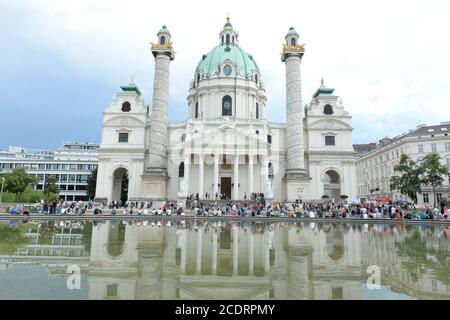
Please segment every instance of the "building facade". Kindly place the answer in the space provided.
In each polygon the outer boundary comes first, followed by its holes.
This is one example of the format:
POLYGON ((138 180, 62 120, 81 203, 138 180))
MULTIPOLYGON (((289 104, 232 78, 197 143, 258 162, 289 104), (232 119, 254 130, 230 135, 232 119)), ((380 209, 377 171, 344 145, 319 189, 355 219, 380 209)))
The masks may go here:
POLYGON ((74 143, 68 142, 56 151, 27 149, 22 147, 10 146, 8 151, 0 151, 0 170, 3 172, 9 172, 15 168, 23 168, 30 174, 38 177, 38 184, 33 187, 38 190, 44 190, 45 182, 48 177, 54 176, 60 188, 60 198, 67 201, 89 200, 87 193, 87 183, 93 171, 97 168, 98 156, 97 150, 100 145, 91 143, 74 143))
POLYGON ((305 51, 294 28, 290 28, 286 36, 281 59, 286 69, 286 107, 287 123, 275 123, 266 118, 267 99, 261 72, 254 58, 239 46, 239 35, 228 20, 219 34, 219 44, 201 57, 190 84, 187 100, 188 116, 184 123, 168 123, 168 108, 170 63, 175 57, 171 41, 171 34, 165 26, 158 32, 158 42, 151 45, 155 61, 153 99, 151 107, 146 105, 137 86, 133 83, 121 87, 122 91, 116 94, 111 104, 104 113, 102 139, 99 151, 99 164, 96 199, 107 201, 129 200, 134 201, 159 201, 183 199, 192 194, 198 194, 200 199, 214 199, 222 195, 225 199, 242 200, 254 192, 263 193, 267 199, 280 201, 309 200, 319 199, 325 194, 337 200, 343 193, 351 198, 356 198, 355 152, 352 145, 351 117, 332 89, 325 86, 323 81, 313 96, 310 103, 303 108, 301 82, 301 62, 305 51))
MULTIPOLYGON (((390 191, 390 179, 394 174, 394 166, 399 163, 401 155, 405 154, 415 161, 420 161, 428 154, 432 152, 436 152, 441 156, 443 163, 450 167, 450 138, 448 134, 450 130, 450 122, 444 122, 440 124, 431 126, 420 125, 415 129, 392 139, 386 137, 380 141, 375 149, 358 158, 356 165, 358 184, 358 192, 359 198, 366 199, 373 199, 382 198, 394 200, 409 200, 403 195, 395 191, 390 191)), ((418 205, 422 207, 429 206, 434 204, 434 195, 430 186, 422 186, 422 193, 418 195, 418 205)), ((446 177, 442 186, 436 189, 436 202, 440 203, 441 200, 450 196, 450 177, 446 177)))

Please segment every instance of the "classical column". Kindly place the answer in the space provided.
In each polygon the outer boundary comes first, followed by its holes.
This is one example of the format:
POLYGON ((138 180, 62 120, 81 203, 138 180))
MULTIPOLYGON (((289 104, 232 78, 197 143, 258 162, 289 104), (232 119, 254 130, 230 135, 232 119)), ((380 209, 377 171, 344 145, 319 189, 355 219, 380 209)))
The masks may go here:
POLYGON ((215 199, 215 197, 218 192, 218 187, 219 181, 218 183, 219 175, 219 160, 220 156, 219 154, 215 154, 214 159, 214 177, 213 182, 214 180, 214 185, 212 199, 215 199))
POLYGON ((238 274, 238 230, 239 232, 237 225, 234 226, 233 235, 233 276, 237 276, 238 274))
POLYGON ((248 190, 247 194, 249 198, 251 195, 255 190, 254 191, 253 178, 253 155, 249 154, 248 157, 249 161, 248 168, 248 190))
POLYGON ((217 243, 218 237, 217 230, 214 230, 213 232, 213 236, 212 253, 212 274, 215 275, 217 274, 217 250, 218 248, 217 243))
POLYGON ((204 198, 203 189, 204 191, 204 156, 205 155, 201 154, 199 156, 199 198, 202 199, 204 198))
POLYGON ((260 156, 261 168, 261 189, 263 193, 265 193, 267 192, 266 188, 268 180, 268 161, 267 156, 260 156))
POLYGON ((264 239, 265 243, 264 244, 264 253, 265 251, 264 258, 264 268, 265 274, 268 274, 270 271, 270 251, 269 245, 267 242, 267 236, 265 236, 264 239))
POLYGON ((200 274, 201 272, 201 268, 202 250, 202 236, 203 232, 202 228, 199 228, 197 231, 197 246, 196 265, 196 274, 200 274))
POLYGON ((190 194, 189 190, 190 176, 190 163, 191 155, 189 154, 185 154, 184 163, 184 177, 186 184, 186 195, 189 196, 190 194))
POLYGON ((292 28, 286 37, 287 42, 284 47, 282 56, 282 60, 286 65, 286 97, 287 137, 287 168, 286 173, 288 178, 295 178, 304 176, 306 172, 304 158, 303 131, 303 116, 300 66, 304 50, 303 46, 298 45, 298 35, 292 35, 294 31, 292 28), (295 42, 293 44, 289 41, 292 37, 295 42))
POLYGON ((168 110, 169 86, 169 75, 170 61, 174 59, 174 52, 170 43, 170 35, 167 31, 159 32, 158 39, 163 35, 167 38, 168 43, 162 44, 152 44, 152 52, 155 58, 155 66, 151 123, 149 137, 149 155, 146 170, 149 175, 167 176, 167 164, 168 110))
POLYGON ((237 153, 234 158, 234 196, 234 200, 238 200, 239 198, 239 156, 237 153))
POLYGON ((248 261, 249 267, 249 272, 248 270, 249 276, 254 276, 254 234, 251 232, 250 231, 249 238, 249 263, 248 261))
POLYGON ((183 239, 183 242, 181 250, 180 265, 181 273, 183 274, 185 273, 186 265, 186 247, 187 231, 185 230, 181 230, 183 239))

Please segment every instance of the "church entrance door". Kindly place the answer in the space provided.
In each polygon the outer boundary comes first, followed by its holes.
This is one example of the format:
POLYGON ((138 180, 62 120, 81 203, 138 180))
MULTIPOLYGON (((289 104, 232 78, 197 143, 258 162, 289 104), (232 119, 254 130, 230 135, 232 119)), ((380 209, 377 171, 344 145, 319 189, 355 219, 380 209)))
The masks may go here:
POLYGON ((231 199, 231 177, 221 177, 221 193, 224 197, 224 199, 231 199))

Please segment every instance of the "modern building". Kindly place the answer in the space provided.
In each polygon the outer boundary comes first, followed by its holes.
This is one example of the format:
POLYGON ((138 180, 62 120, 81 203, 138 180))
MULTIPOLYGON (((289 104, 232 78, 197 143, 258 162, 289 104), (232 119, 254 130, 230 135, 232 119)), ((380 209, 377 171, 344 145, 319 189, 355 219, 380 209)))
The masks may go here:
POLYGON ((241 200, 255 192, 263 192, 267 199, 281 201, 308 200, 319 199, 325 194, 337 200, 343 193, 351 198, 356 198, 355 152, 352 143, 352 132, 351 117, 332 88, 326 87, 323 81, 308 104, 303 108, 301 81, 301 63, 305 50, 299 39, 298 33, 291 27, 286 34, 281 59, 286 68, 286 105, 278 107, 286 109, 287 123, 273 123, 266 117, 267 99, 261 72, 254 56, 246 52, 239 44, 239 35, 228 20, 220 32, 218 45, 201 57, 189 86, 187 101, 188 116, 186 122, 168 123, 168 108, 170 63, 175 57, 169 30, 164 25, 158 33, 158 42, 151 47, 155 62, 153 101, 150 107, 145 103, 137 86, 133 83, 121 87, 122 91, 116 94, 111 104, 104 113, 101 145, 99 149, 99 166, 96 199, 106 201, 116 201, 121 200, 161 202, 165 200, 185 199, 187 195, 198 194, 202 200, 208 195, 211 200, 221 193, 226 199, 241 200))
POLYGON ((61 189, 60 198, 68 201, 89 200, 87 193, 87 183, 92 171, 97 168, 98 156, 97 150, 100 145, 91 143, 66 142, 62 147, 55 151, 43 150, 35 150, 14 146, 10 146, 8 151, 0 151, 0 170, 3 172, 9 172, 15 168, 24 168, 30 174, 35 175, 38 179, 38 183, 34 188, 43 191, 46 179, 51 176, 55 177, 61 189))
MULTIPOLYGON (((405 196, 395 191, 391 192, 390 187, 390 179, 394 174, 394 167, 399 161, 402 154, 406 154, 415 161, 420 161, 428 154, 432 152, 437 152, 442 158, 444 163, 450 167, 450 138, 448 135, 450 131, 450 122, 442 122, 441 124, 428 126, 422 124, 415 129, 393 138, 385 138, 379 141, 375 149, 358 158, 356 165, 358 184, 358 193, 359 197, 365 199, 382 198, 396 200, 408 200, 405 196)), ((434 197, 431 186, 422 186, 422 193, 418 195, 418 206, 434 205, 434 197)), ((436 188, 436 200, 438 204, 444 198, 449 198, 450 194, 450 177, 446 177, 443 186, 436 188)))

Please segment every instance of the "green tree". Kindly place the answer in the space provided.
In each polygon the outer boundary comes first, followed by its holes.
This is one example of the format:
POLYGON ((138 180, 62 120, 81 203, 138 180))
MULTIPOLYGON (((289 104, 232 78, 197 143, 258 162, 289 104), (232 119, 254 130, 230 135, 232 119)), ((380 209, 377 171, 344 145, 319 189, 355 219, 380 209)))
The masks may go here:
POLYGON ((390 189, 400 191, 404 195, 408 196, 414 203, 417 203, 417 193, 421 193, 421 184, 422 182, 421 175, 423 172, 423 167, 419 165, 408 156, 403 154, 400 159, 399 163, 394 166, 394 171, 397 175, 391 177, 390 182, 390 189))
POLYGON ((441 163, 441 158, 439 154, 433 152, 424 157, 423 161, 421 165, 423 171, 422 176, 422 183, 428 185, 432 186, 432 190, 434 199, 434 205, 436 208, 436 187, 441 186, 444 180, 444 177, 450 176, 449 170, 447 166, 441 163))
POLYGON ((348 199, 348 196, 346 195, 342 195, 341 194, 340 199, 344 201, 348 199))
POLYGON ((324 200, 329 199, 329 196, 327 195, 323 195, 322 198, 324 200))
POLYGON ((24 168, 14 168, 11 172, 4 174, 5 182, 5 188, 7 192, 15 193, 19 197, 22 192, 24 192, 27 186, 36 184, 38 179, 34 176, 30 175, 26 172, 24 168))
POLYGON ((51 194, 58 196, 60 192, 60 188, 57 184, 57 181, 55 177, 51 176, 47 177, 45 182, 44 191, 45 195, 49 196, 51 194))
POLYGON ((87 191, 89 199, 94 199, 95 197, 96 191, 97 173, 98 170, 96 169, 92 171, 91 175, 88 180, 87 191))

